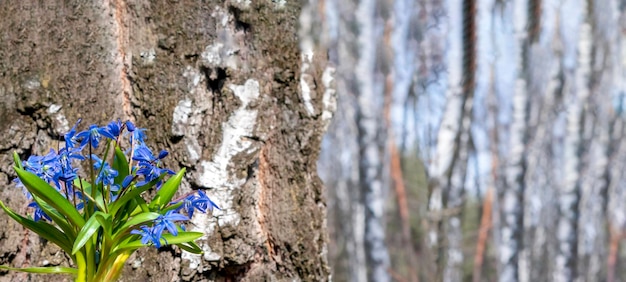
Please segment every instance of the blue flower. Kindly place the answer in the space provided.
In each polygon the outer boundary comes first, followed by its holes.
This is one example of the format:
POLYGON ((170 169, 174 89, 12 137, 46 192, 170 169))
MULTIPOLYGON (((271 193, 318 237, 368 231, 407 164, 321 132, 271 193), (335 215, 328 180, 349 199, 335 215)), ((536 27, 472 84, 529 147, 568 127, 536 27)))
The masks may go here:
MULTIPOLYGON (((158 157, 155 157, 151 151, 148 147, 144 145, 140 145, 135 149, 132 160, 138 161, 139 168, 137 170, 137 175, 144 175, 144 180, 136 185, 141 186, 151 181, 159 178, 163 173, 174 174, 172 170, 168 169, 160 168, 161 164, 160 160, 165 157, 169 154, 164 150, 160 152, 158 157)), ((162 182, 160 180, 156 185, 157 189, 161 187, 162 182)))
POLYGON ((206 213, 207 209, 212 211, 214 207, 218 209, 218 210, 222 210, 202 191, 198 191, 199 196, 195 199, 193 201, 193 206, 197 209, 204 213, 206 213))
MULTIPOLYGON (((60 150, 58 154, 58 160, 62 170, 63 174, 72 173, 76 173, 78 169, 74 169, 72 165, 72 159, 79 160, 83 160, 86 158, 81 155, 81 151, 80 148, 66 147, 60 150)), ((73 180, 73 178, 69 179, 69 180, 73 180)))
POLYGON ((71 161, 72 159, 79 160, 85 160, 85 157, 81 155, 81 148, 67 147, 61 149, 58 154, 59 156, 59 160, 63 166, 71 166, 71 161))
POLYGON ((118 173, 115 169, 112 169, 108 163, 103 161, 96 156, 97 155, 92 155, 92 159, 94 160, 94 168, 99 172, 97 177, 96 180, 96 184, 103 183, 103 185, 112 185, 114 184, 114 180, 118 173))
POLYGON ((136 128, 134 124, 133 125, 132 121, 128 120, 125 122, 126 128, 127 128, 129 132, 134 132, 136 128))
POLYGON ((193 214, 196 209, 206 214, 207 209, 211 210, 212 212, 213 208, 221 209, 203 192, 198 190, 198 195, 192 194, 183 199, 183 203, 176 211, 184 209, 190 218, 192 218, 193 214))
POLYGON ((78 141, 78 138, 74 135, 76 135, 76 129, 77 125, 81 122, 81 119, 78 119, 78 120, 76 123, 69 132, 65 134, 64 139, 66 143, 66 147, 71 148, 75 148, 78 141))
POLYGON ((42 219, 42 218, 49 221, 52 221, 50 217, 43 211, 37 203, 33 201, 27 206, 34 208, 33 217, 34 221, 38 221, 42 219))
POLYGON ((55 183, 56 187, 60 189, 60 185, 59 181, 61 176, 63 176, 63 173, 61 165, 59 161, 59 157, 53 149, 50 149, 50 151, 47 155, 43 156, 40 160, 40 164, 39 169, 33 172, 38 176, 45 181, 49 183, 55 183))
POLYGON ((56 176, 58 180, 62 181, 66 184, 66 188, 72 187, 71 186, 71 184, 73 180, 77 178, 77 173, 79 169, 77 168, 70 168, 68 169, 64 169, 56 176))
POLYGON ((130 136, 129 140, 131 144, 138 144, 142 145, 144 144, 144 140, 146 137, 145 133, 146 129, 144 128, 137 128, 129 121, 127 121, 127 127, 131 136, 130 136), (132 126, 132 131, 131 129, 132 126))
POLYGON ((106 127, 99 127, 95 125, 91 125, 88 130, 78 133, 75 137, 82 139, 81 146, 84 146, 89 143, 93 148, 97 148, 102 137, 103 136, 110 139, 117 139, 106 127))
POLYGON ((22 162, 23 167, 28 171, 35 173, 39 171, 41 169, 43 157, 35 155, 31 155, 27 160, 22 162))
POLYGON ((161 244, 160 243, 161 236, 156 234, 155 229, 155 228, 148 227, 144 225, 140 226, 141 230, 131 230, 130 234, 140 235, 142 236, 141 241, 142 244, 146 245, 150 243, 154 244, 156 248, 160 248, 161 244))
POLYGON ((183 208, 191 219, 195 210, 195 208, 193 204, 193 200, 197 197, 193 194, 186 197, 182 200, 184 202, 183 203, 180 207, 176 209, 176 211, 180 211, 183 208))
MULTIPOLYGON (((72 159, 84 159, 84 157, 80 155, 80 148, 75 148, 67 147, 61 149, 58 155, 52 148, 46 156, 38 156, 34 155, 29 157, 28 160, 22 162, 25 169, 26 170, 33 173, 48 183, 53 183, 59 191, 65 186, 68 192, 71 190, 71 183, 77 176, 78 168, 73 168, 71 162, 72 159), (61 185, 62 182, 66 185, 61 185)), ((18 187, 24 187, 18 177, 15 181, 18 187)), ((30 193, 25 191, 26 196, 30 199, 31 197, 30 193)))
POLYGON ((146 162, 150 163, 156 159, 149 148, 148 147, 144 145, 139 145, 135 150, 132 159, 141 162, 146 162))
POLYGON ((122 188, 124 188, 128 187, 135 178, 133 175, 128 175, 123 179, 122 184, 122 188))
POLYGON ((158 232, 159 238, 164 229, 167 229, 172 235, 177 236, 178 232, 177 226, 175 225, 174 221, 189 220, 189 218, 170 209, 165 215, 161 215, 155 219, 155 227, 158 232))
MULTIPOLYGON (((137 175, 144 175, 144 180, 138 183, 137 182, 137 186, 142 186, 150 182, 159 178, 162 174, 166 173, 170 174, 174 174, 173 170, 158 167, 158 166, 151 163, 142 163, 142 165, 137 171, 137 175)), ((156 184, 157 189, 161 189, 160 188, 162 184, 162 181, 158 181, 156 184)))
POLYGON ((110 133, 116 138, 120 135, 122 126, 122 122, 118 119, 117 121, 113 121, 108 124, 106 128, 107 128, 108 132, 110 133))

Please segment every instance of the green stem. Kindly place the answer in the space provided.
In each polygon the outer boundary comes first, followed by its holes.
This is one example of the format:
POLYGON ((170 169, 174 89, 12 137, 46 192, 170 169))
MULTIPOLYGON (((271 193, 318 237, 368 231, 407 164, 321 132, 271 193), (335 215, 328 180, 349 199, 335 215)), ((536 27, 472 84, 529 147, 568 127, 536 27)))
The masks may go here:
MULTIPOLYGON (((91 142, 87 142, 89 143, 89 162, 91 186, 91 194, 92 198, 96 198, 96 192, 95 192, 97 188, 95 184, 95 176, 93 164, 94 166, 94 164, 92 156, 92 149, 91 142)), ((90 202, 86 211, 88 211, 91 213, 95 212, 94 205, 91 201, 90 202)))
MULTIPOLYGON (((109 197, 110 191, 110 187, 103 184, 102 195, 105 209, 109 209, 107 208, 109 197)), ((104 168, 104 164, 108 156, 109 150, 110 150, 111 140, 107 140, 107 144, 104 155, 102 159, 102 163, 100 165, 100 169, 98 173, 98 175, 101 173, 104 168)), ((104 211, 108 213, 108 210, 104 211)))
POLYGON ((81 252, 77 252, 76 254, 76 258, 75 262, 77 266, 78 270, 77 275, 75 279, 75 282, 87 282, 87 271, 88 267, 83 253, 81 252))
POLYGON ((116 281, 120 276, 123 269, 124 264, 129 257, 132 252, 133 251, 128 251, 130 252, 125 252, 119 255, 115 260, 111 268, 107 273, 104 281, 116 281))
POLYGON ((94 275, 96 268, 96 254, 94 246, 90 243, 86 243, 85 247, 87 255, 87 279, 90 280, 94 277, 94 275))
POLYGON ((99 268, 103 268, 106 267, 105 262, 105 258, 109 257, 110 253, 111 245, 111 239, 109 234, 103 234, 102 242, 101 246, 101 259, 100 263, 99 268))
POLYGON ((101 282, 116 281, 119 277, 123 269, 124 264, 129 257, 133 251, 129 251, 121 253, 117 252, 112 256, 103 257, 105 260, 103 265, 99 268, 94 280, 96 282, 101 282))

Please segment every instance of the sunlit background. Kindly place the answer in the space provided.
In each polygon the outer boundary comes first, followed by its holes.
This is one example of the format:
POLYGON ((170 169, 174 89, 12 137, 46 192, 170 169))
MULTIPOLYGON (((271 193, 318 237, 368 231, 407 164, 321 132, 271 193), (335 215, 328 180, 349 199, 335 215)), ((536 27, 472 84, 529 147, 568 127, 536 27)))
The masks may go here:
MULTIPOLYGON (((579 0, 366 0, 356 1, 314 0, 303 10, 302 31, 316 34, 316 43, 327 48, 335 76, 333 81, 338 99, 337 110, 324 141, 318 170, 327 187, 328 222, 330 242, 328 252, 334 281, 622 281, 626 274, 626 252, 621 246, 626 218, 624 122, 624 95, 626 76, 626 2, 614 0, 587 1, 579 0)), ((303 49, 311 48, 311 42, 302 41, 303 49)))

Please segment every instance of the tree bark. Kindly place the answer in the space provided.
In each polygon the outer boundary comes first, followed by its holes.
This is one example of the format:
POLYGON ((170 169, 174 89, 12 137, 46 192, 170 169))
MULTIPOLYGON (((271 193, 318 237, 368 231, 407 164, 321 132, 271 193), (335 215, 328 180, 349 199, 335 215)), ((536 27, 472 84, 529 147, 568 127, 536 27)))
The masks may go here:
MULTIPOLYGON (((197 215, 189 229, 206 232, 199 242, 205 254, 194 256, 169 247, 158 250, 147 248, 129 259, 122 277, 124 281, 211 281, 328 280, 324 189, 315 169, 321 140, 334 110, 334 95, 327 77, 325 52, 312 47, 300 49, 296 36, 301 6, 300 2, 262 1, 211 1, 204 3, 193 1, 159 2, 116 0, 91 2, 75 1, 24 1, 0 4, 0 27, 6 31, 0 45, 0 72, 1 138, 0 175, 7 188, 15 174, 11 171, 11 152, 16 151, 23 157, 55 148, 59 138, 80 117, 84 126, 93 123, 101 124, 117 118, 134 120, 137 125, 148 129, 148 142, 152 147, 171 151, 165 164, 174 170, 185 166, 188 172, 179 193, 202 189, 221 207, 210 215, 197 215)), ((66 264, 66 260, 59 250, 20 228, 1 213, 0 225, 14 228, 1 230, 0 263, 19 267, 66 264)), ((6 188, 0 198, 21 212, 27 211, 20 189, 6 188)), ((0 277, 3 281, 23 280, 44 281, 46 276, 17 274, 12 272, 0 277)))

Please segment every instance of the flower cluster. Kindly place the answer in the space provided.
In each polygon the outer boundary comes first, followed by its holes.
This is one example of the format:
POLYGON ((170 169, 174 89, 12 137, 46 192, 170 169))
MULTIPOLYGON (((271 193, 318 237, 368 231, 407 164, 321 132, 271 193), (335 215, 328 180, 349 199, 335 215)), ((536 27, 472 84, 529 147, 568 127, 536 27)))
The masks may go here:
POLYGON ((204 251, 194 241, 204 236, 202 232, 186 231, 183 224, 191 218, 195 211, 206 212, 219 207, 202 191, 185 195, 173 200, 187 171, 183 168, 176 172, 164 167, 163 161, 169 154, 164 149, 155 155, 145 142, 145 129, 138 128, 131 122, 114 121, 104 126, 90 125, 85 131, 78 131, 79 120, 64 137, 64 145, 56 150, 52 149, 43 156, 30 156, 24 161, 14 152, 14 169, 18 177, 15 181, 30 201, 28 205, 32 212, 30 217, 24 217, 0 201, 0 209, 17 222, 62 249, 72 259, 73 267, 36 267, 16 268, 0 264, 0 269, 42 273, 71 274, 80 282, 115 281, 120 275, 126 260, 139 248, 152 245, 158 248, 165 244, 176 246, 189 253, 200 254, 204 251))
MULTIPOLYGON (((65 146, 57 151, 50 149, 49 153, 43 156, 32 155, 22 163, 24 170, 32 173, 52 186, 79 210, 99 200, 97 197, 101 197, 105 208, 131 187, 154 186, 158 190, 163 184, 164 176, 176 174, 172 170, 163 167, 162 161, 169 153, 165 150, 160 151, 158 155, 154 155, 152 151, 145 143, 145 129, 138 128, 130 121, 123 122, 119 120, 111 122, 105 126, 90 125, 87 130, 78 132, 77 127, 82 120, 78 120, 69 132, 64 135, 65 146), (122 150, 129 166, 128 172, 120 173, 107 160, 111 145, 121 148, 125 144, 128 149, 122 150), (89 171, 82 175, 78 172, 85 161, 89 171), (104 152, 104 158, 98 157, 95 152, 104 152), (106 149, 102 150, 102 143, 106 143, 106 149), (120 182, 120 175, 125 175, 120 182), (85 187, 91 184, 96 187, 85 187)), ((142 244, 152 244, 159 248, 165 230, 176 237, 179 228, 184 230, 184 226, 178 226, 173 222, 190 220, 195 210, 205 213, 209 210, 220 208, 201 191, 197 193, 189 195, 180 200, 168 204, 175 207, 154 219, 151 226, 143 225, 129 233, 141 236, 142 244), (182 209, 187 215, 181 214, 182 209)), ((16 178, 17 187, 22 187, 27 198, 32 201, 28 206, 33 209, 32 216, 35 221, 44 220, 53 221, 40 206, 23 184, 20 178, 16 178)), ((92 204, 96 212, 99 206, 92 204)))

